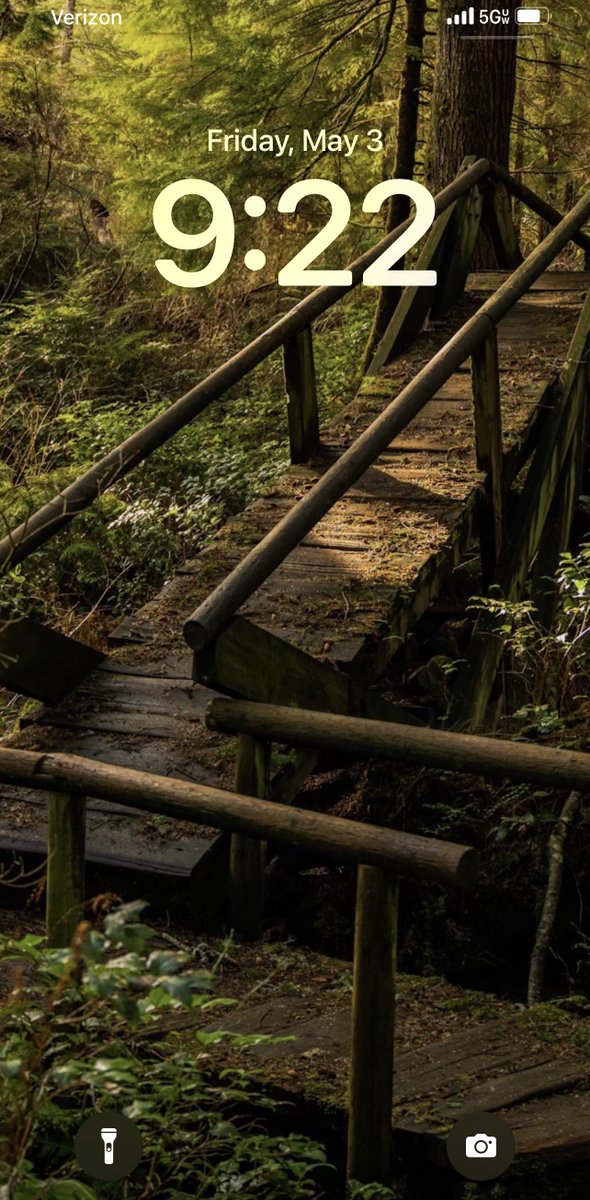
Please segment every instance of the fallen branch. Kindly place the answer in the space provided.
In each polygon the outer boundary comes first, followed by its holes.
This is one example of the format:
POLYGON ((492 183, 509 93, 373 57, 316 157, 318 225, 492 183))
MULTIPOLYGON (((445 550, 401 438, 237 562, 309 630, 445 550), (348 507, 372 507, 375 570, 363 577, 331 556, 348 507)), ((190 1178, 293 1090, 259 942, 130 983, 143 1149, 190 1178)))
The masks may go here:
POLYGON ((541 915, 531 957, 528 983, 527 1002, 529 1006, 539 1003, 541 997, 547 957, 554 929, 562 885, 565 841, 572 823, 583 799, 581 792, 571 791, 565 801, 558 819, 549 839, 548 854, 549 861, 547 886, 541 915))

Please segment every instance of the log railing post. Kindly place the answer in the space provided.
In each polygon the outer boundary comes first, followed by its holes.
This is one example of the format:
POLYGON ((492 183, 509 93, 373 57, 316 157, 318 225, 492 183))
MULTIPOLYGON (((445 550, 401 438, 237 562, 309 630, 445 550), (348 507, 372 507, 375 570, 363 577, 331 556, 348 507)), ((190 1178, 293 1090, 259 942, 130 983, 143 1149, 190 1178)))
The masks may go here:
POLYGON ((390 1183, 391 1159, 394 1053, 394 1018, 397 936, 397 879, 390 871, 362 865, 358 867, 355 930, 351 1065, 347 1174, 349 1181, 390 1183))
POLYGON ((48 946, 64 947, 69 945, 81 917, 84 898, 86 812, 86 800, 75 795, 53 793, 48 796, 48 852, 46 908, 46 929, 48 946))
POLYGON ((285 385, 288 398, 288 424, 291 459, 291 463, 302 463, 308 461, 316 451, 319 444, 319 423, 312 332, 311 326, 307 326, 300 332, 284 343, 284 369, 285 385))
MULTIPOLYGON (((239 834, 233 834, 231 838, 229 881, 229 915, 231 927, 239 937, 247 941, 256 940, 261 935, 264 898, 264 877, 266 858, 266 842, 239 834)), ((264 799, 268 794, 270 753, 270 746, 268 742, 241 734, 238 738, 235 783, 237 793, 254 796, 264 799)))
POLYGON ((489 492, 481 501, 479 512, 479 525, 484 589, 489 585, 502 548, 503 536, 503 454, 500 382, 496 329, 492 328, 488 337, 477 347, 472 356, 472 379, 477 466, 489 475, 489 492))

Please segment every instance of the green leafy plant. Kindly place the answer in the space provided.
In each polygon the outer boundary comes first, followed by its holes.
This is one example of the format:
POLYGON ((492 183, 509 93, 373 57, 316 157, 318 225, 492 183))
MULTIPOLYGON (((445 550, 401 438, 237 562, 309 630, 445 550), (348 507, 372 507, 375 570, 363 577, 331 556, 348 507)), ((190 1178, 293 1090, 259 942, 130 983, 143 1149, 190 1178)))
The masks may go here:
POLYGON ((126 1197, 179 1199, 184 1196, 215 1198, 237 1194, 267 1200, 302 1200, 322 1194, 315 1175, 327 1166, 324 1148, 300 1135, 268 1133, 263 1117, 273 1117, 274 1103, 254 1088, 239 1067, 213 1069, 212 1048, 224 1039, 235 1050, 260 1039, 191 1027, 187 1049, 175 1035, 173 1015, 181 1008, 205 1014, 228 1002, 214 996, 214 972, 177 950, 153 948, 153 931, 141 921, 142 902, 121 907, 105 918, 103 931, 81 924, 70 950, 47 950, 39 937, 28 935, 17 941, 0 936, 0 961, 11 964, 11 990, 0 1011, 0 1193, 4 1200, 31 1200, 41 1196, 56 1200, 88 1200, 120 1194, 111 1184, 84 1181, 73 1154, 73 1137, 90 1110, 116 1107, 139 1124, 143 1137, 144 1160, 126 1183, 126 1197))

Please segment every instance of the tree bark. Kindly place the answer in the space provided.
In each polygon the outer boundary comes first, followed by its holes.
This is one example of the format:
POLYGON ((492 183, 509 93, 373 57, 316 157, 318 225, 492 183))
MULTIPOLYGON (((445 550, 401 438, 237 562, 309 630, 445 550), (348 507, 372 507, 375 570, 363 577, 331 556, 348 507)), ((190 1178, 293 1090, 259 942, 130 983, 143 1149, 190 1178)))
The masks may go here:
MULTIPOLYGON (((433 191, 438 191, 456 175, 465 156, 487 157, 507 169, 509 165, 510 132, 515 93, 517 39, 496 36, 504 27, 481 27, 478 38, 466 37, 463 28, 447 24, 447 17, 454 15, 457 10, 456 0, 441 0, 440 8, 437 61, 432 107, 433 118, 431 131, 429 180, 433 191)), ((501 7, 513 13, 517 6, 517 0, 505 0, 501 7)))
POLYGON ((544 902, 531 959, 528 984, 527 1002, 529 1006, 539 1002, 541 998, 546 962, 554 929, 562 886, 565 841, 571 825, 580 807, 582 800, 581 793, 574 791, 568 795, 549 840, 549 860, 548 879, 544 902))
MULTIPOLYGON (((68 65, 70 61, 72 52, 74 26, 70 24, 64 24, 61 44, 60 65, 68 65)), ((76 0, 66 0, 65 7, 65 15, 75 15, 76 7, 76 0)))
MULTIPOLYGON (((419 117, 421 76, 427 6, 427 0, 406 0, 406 25, 403 67, 397 117, 396 148, 393 177, 410 179, 414 177, 419 117)), ((380 290, 373 326, 366 349, 364 368, 368 367, 376 347, 387 327, 400 296, 400 289, 389 287, 380 290)), ((391 232, 409 216, 411 205, 408 197, 400 195, 391 198, 387 214, 386 233, 391 232)), ((404 265, 400 261, 398 270, 404 265)))
MULTIPOLYGON (((555 127, 555 105, 562 83, 561 60, 561 50, 552 44, 548 35, 544 33, 543 42, 543 55, 545 60, 540 69, 543 73, 540 87, 544 114, 542 118, 543 124, 542 134, 543 142, 543 195, 553 206, 560 207, 558 163, 559 165, 559 133, 555 127)), ((538 224, 538 239, 540 243, 548 233, 550 228, 547 222, 540 218, 538 224)))

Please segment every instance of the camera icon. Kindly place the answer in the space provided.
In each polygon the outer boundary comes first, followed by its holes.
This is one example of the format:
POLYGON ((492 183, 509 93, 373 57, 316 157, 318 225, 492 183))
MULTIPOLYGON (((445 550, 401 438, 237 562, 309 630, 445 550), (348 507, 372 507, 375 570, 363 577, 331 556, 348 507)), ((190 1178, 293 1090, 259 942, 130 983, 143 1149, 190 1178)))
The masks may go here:
POLYGON ((467 1158, 495 1158, 497 1155, 497 1139, 489 1135, 480 1134, 465 1138, 465 1154, 467 1158))

